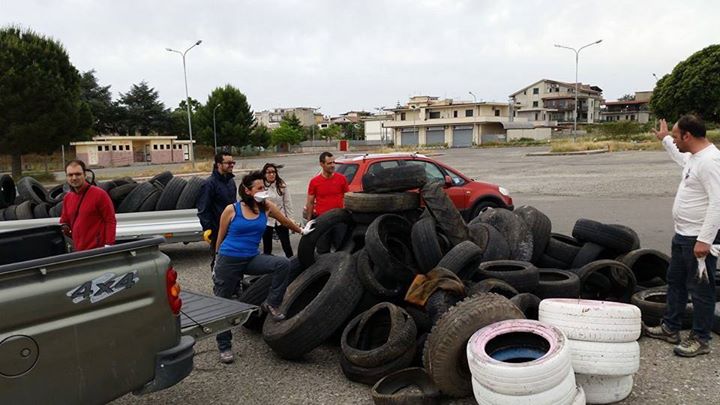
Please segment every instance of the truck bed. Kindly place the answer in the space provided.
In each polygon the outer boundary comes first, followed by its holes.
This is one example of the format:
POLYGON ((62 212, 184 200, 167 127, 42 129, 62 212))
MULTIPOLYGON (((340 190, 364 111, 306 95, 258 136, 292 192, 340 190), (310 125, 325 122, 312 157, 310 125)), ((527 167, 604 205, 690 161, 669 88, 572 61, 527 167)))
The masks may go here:
POLYGON ((183 302, 180 319, 182 334, 191 336, 197 339, 213 336, 219 332, 238 326, 244 323, 252 313, 258 310, 257 306, 252 305, 233 300, 186 291, 182 291, 180 296, 183 302))

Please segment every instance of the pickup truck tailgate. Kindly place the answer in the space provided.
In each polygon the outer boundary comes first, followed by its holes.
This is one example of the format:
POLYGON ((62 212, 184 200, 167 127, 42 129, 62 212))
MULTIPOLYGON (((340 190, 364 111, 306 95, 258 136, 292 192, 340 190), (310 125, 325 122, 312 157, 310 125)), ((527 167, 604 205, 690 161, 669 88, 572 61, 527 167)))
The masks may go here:
POLYGON ((180 295, 183 303, 181 311, 181 331, 183 335, 188 335, 198 339, 213 336, 218 333, 244 323, 252 313, 258 310, 257 306, 252 305, 233 300, 186 291, 182 291, 180 295))

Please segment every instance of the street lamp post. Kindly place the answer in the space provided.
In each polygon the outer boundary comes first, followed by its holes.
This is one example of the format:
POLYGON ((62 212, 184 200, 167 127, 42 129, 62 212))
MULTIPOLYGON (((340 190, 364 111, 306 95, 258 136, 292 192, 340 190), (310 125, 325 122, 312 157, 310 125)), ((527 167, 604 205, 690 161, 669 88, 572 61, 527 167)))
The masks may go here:
POLYGON ((214 144, 214 149, 216 155, 218 153, 217 144, 216 125, 216 112, 217 108, 221 106, 221 102, 214 107, 213 112, 213 124, 214 144))
POLYGON ((652 73, 652 75, 655 79, 656 83, 657 83, 659 79, 658 80, 658 76, 654 73, 652 73))
POLYGON ((553 45, 556 47, 572 50, 575 54, 576 58, 575 62, 575 98, 574 115, 573 138, 574 142, 576 140, 577 130, 578 103, 578 70, 579 54, 581 50, 585 48, 602 42, 602 39, 596 41, 583 46, 577 49, 570 47, 557 44, 553 45))
POLYGON ((186 65, 186 59, 185 57, 188 51, 194 47, 199 45, 203 42, 199 39, 197 42, 183 52, 169 48, 166 48, 167 51, 172 52, 178 53, 182 56, 184 76, 186 99, 187 107, 188 125, 190 142, 191 160, 192 166, 194 170, 195 167, 194 144, 193 145, 192 128, 191 119, 190 102, 188 90, 187 78, 186 65))
POLYGON ((477 98, 475 94, 471 91, 467 92, 472 96, 475 103, 477 103, 477 98))

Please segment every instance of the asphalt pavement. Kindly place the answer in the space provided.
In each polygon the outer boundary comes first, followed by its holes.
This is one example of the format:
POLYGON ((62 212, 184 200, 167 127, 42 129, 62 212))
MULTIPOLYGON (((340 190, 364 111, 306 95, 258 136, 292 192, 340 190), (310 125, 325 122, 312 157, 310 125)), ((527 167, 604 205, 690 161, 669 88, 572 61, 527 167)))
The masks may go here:
MULTIPOLYGON (((669 253, 672 230, 671 210, 673 197, 680 179, 680 168, 662 152, 620 152, 581 156, 526 156, 539 148, 502 148, 498 149, 456 149, 441 151, 434 157, 475 179, 499 184, 510 190, 515 206, 532 205, 550 216, 554 232, 569 234, 575 221, 580 217, 630 226, 639 234, 642 246, 669 253)), ((370 387, 346 380, 339 367, 339 347, 329 343, 316 349, 297 362, 285 361, 274 355, 259 334, 240 327, 235 329, 233 339, 236 362, 230 365, 219 364, 214 338, 199 341, 196 346, 195 368, 191 375, 172 388, 143 397, 128 395, 112 402, 116 404, 226 404, 371 404, 370 387)), ((711 343, 712 353, 693 360, 673 356, 671 345, 641 337, 641 364, 632 393, 622 404, 717 404, 720 397, 720 346, 717 335, 711 343)), ((199 243, 166 245, 163 250, 173 261, 183 289, 212 294, 207 244, 199 243)), ((319 169, 315 155, 273 158, 274 162, 286 165, 279 173, 287 183, 294 203, 295 218, 299 220, 308 181, 319 169)), ((473 404, 474 400, 468 399, 444 399, 443 404, 473 404)), ((299 237, 293 234, 292 239, 295 248, 299 237)), ((282 254, 276 242, 273 253, 282 254)), ((263 161, 251 160, 261 168, 263 161)))

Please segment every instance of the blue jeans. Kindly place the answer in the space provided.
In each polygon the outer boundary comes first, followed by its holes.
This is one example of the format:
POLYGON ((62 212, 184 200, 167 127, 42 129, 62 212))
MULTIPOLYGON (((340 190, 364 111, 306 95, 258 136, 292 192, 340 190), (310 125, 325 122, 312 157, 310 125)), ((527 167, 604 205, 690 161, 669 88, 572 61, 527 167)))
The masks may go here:
POLYGON ((668 289, 667 294, 667 306, 663 322, 671 331, 680 331, 682 324, 682 318, 687 304, 688 292, 692 298, 693 310, 693 332, 701 340, 707 343, 711 338, 710 332, 713 326, 716 297, 715 284, 715 271, 717 264, 717 258, 709 254, 705 259, 709 283, 699 282, 697 278, 697 260, 693 252, 697 237, 683 236, 675 233, 672 242, 671 259, 667 274, 668 289))
MULTIPOLYGON (((245 275, 254 275, 273 274, 272 284, 266 301, 271 306, 278 307, 282 302, 288 283, 288 277, 290 273, 291 261, 284 257, 261 254, 248 258, 237 258, 218 254, 213 272, 214 295, 225 298, 231 298, 245 275)), ((220 351, 230 350, 232 344, 232 335, 230 330, 217 334, 216 340, 220 351)))

